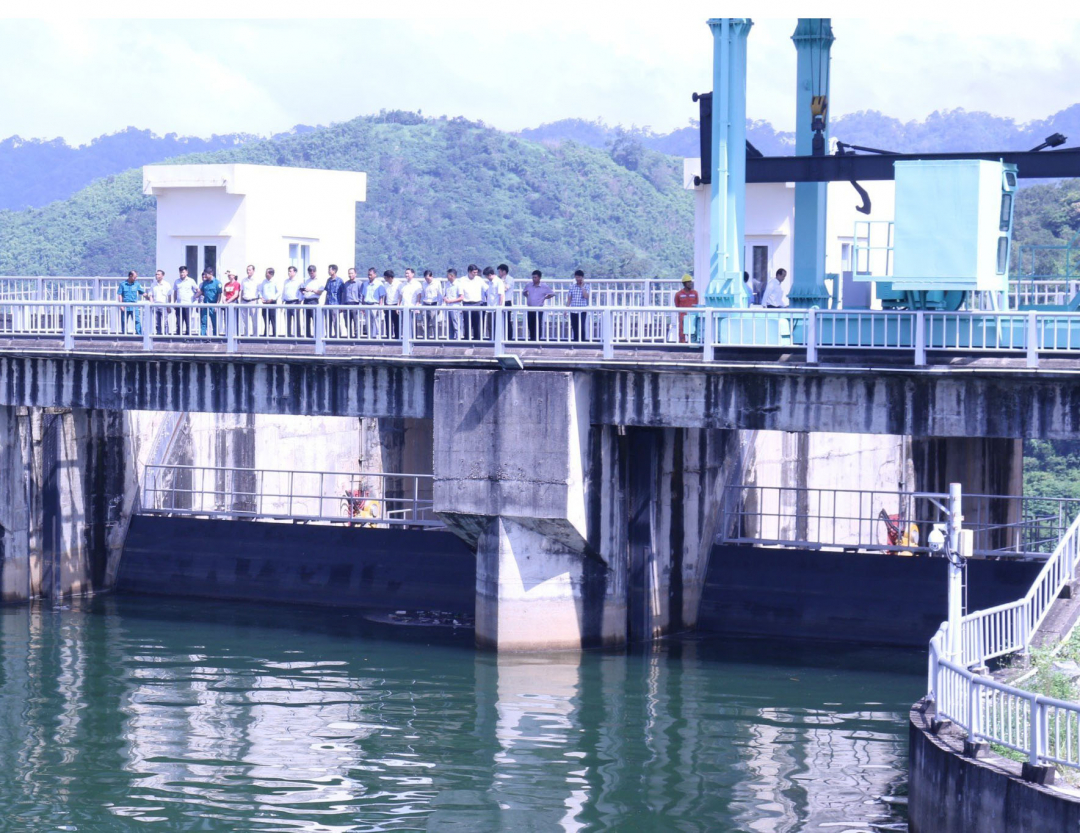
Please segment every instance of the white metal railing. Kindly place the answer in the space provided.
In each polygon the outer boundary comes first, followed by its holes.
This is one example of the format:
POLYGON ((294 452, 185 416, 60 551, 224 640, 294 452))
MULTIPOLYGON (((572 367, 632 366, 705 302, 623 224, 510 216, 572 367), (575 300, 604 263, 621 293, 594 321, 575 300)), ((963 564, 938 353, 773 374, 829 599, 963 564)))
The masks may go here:
POLYGON ((960 657, 949 657, 949 624, 944 622, 930 642, 928 673, 929 698, 934 701, 938 719, 949 719, 965 730, 971 741, 986 740, 1026 754, 1031 765, 1059 765, 1080 769, 1080 704, 1063 701, 1014 688, 968 669, 989 659, 1026 649, 1064 585, 1075 578, 1080 545, 1080 514, 1064 534, 1026 595, 1016 602, 965 615, 961 619, 960 657))
POLYGON ((433 510, 431 475, 372 472, 334 472, 170 465, 146 465, 144 473, 140 513, 237 519, 265 519, 354 524, 368 526, 403 525, 438 529, 444 525, 433 510))
POLYGON ((680 353, 679 358, 713 361, 718 350, 741 356, 751 349, 774 357, 782 353, 802 353, 811 364, 830 354, 862 351, 911 353, 916 365, 926 365, 928 353, 971 356, 980 353, 1023 356, 1028 367, 1037 367, 1041 356, 1080 357, 1080 313, 1031 311, 1017 312, 847 311, 648 307, 412 307, 238 304, 219 305, 56 301, 0 301, 0 338, 62 342, 63 348, 72 351, 78 341, 108 339, 142 345, 143 350, 168 349, 193 341, 221 342, 226 352, 241 352, 253 343, 309 345, 314 354, 323 354, 330 345, 372 344, 410 354, 421 346, 488 348, 498 355, 516 347, 538 348, 561 347, 595 351, 608 359, 624 348, 647 348, 680 353))
MULTIPOLYGON (((765 486, 737 483, 726 487, 723 500, 719 538, 723 543, 810 548, 822 548, 915 553, 936 552, 927 542, 933 526, 946 524, 946 514, 936 494, 897 491, 765 486)), ((976 494, 963 494, 964 527, 973 532, 973 554, 984 557, 1046 558, 1068 529, 1070 521, 1080 510, 1080 500, 976 494)))

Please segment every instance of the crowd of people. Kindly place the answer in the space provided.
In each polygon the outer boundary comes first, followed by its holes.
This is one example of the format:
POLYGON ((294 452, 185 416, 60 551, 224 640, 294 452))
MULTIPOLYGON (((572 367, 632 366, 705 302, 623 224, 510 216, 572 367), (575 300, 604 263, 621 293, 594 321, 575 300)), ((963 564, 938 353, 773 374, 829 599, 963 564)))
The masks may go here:
MULTIPOLYGON (((342 278, 336 265, 330 265, 324 278, 315 265, 308 266, 306 278, 299 276, 296 266, 289 266, 286 279, 280 283, 274 268, 267 268, 260 279, 254 265, 248 265, 243 279, 227 269, 223 283, 208 266, 197 281, 183 265, 176 280, 170 282, 159 268, 148 288, 143 286, 134 270, 118 287, 117 298, 124 305, 121 323, 122 332, 143 332, 139 302, 150 303, 150 321, 155 335, 220 335, 224 326, 219 306, 238 305, 238 336, 277 337, 280 311, 284 310, 284 336, 312 338, 316 331, 316 307, 323 305, 339 308, 325 317, 326 337, 400 339, 404 308, 429 308, 412 320, 415 336, 433 338, 440 329, 450 339, 490 339, 493 324, 482 308, 513 306, 514 281, 507 264, 482 269, 471 263, 462 278, 454 268, 447 269, 444 278, 437 278, 427 269, 420 278, 411 267, 399 278, 391 268, 380 275, 373 266, 362 279, 355 268, 350 267, 342 278)), ((526 308, 525 326, 529 340, 542 339, 542 307, 556 294, 536 269, 520 292, 526 308)), ((586 337, 585 312, 574 312, 589 305, 590 291, 579 268, 567 293, 571 339, 586 337)))

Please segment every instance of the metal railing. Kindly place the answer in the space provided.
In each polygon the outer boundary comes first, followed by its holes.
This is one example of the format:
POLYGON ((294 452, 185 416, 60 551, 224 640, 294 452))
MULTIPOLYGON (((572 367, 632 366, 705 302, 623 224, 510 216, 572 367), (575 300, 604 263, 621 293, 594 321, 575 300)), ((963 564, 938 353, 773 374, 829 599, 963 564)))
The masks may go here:
POLYGON ((1017 312, 845 311, 643 307, 413 307, 235 304, 224 305, 49 301, 0 301, 0 338, 58 342, 71 351, 79 340, 108 340, 140 344, 143 350, 168 348, 194 341, 221 343, 226 352, 241 352, 251 344, 309 345, 315 354, 323 354, 329 345, 373 344, 409 355, 422 346, 485 348, 497 355, 516 347, 540 348, 559 347, 593 351, 609 359, 621 350, 647 348, 680 354, 677 358, 713 361, 718 350, 743 354, 750 349, 774 358, 781 354, 802 353, 811 364, 832 353, 865 351, 910 353, 916 365, 926 365, 929 353, 966 356, 987 354, 1023 356, 1027 367, 1037 367, 1042 356, 1080 357, 1080 313, 1031 311, 1017 312))
POLYGON ((140 514, 150 514, 255 520, 259 519, 348 524, 374 527, 396 525, 441 529, 444 525, 432 509, 432 475, 372 472, 330 472, 171 465, 146 465, 144 472, 140 514))
POLYGON ((1080 705, 1007 686, 968 668, 985 664, 986 660, 1026 649, 1064 586, 1075 578, 1080 546, 1080 514, 1063 535, 1026 595, 1018 601, 965 615, 961 619, 960 657, 949 657, 949 624, 944 622, 930 642, 928 673, 928 697, 934 701, 938 719, 948 719, 962 727, 972 741, 986 740, 1025 754, 1032 765, 1059 765, 1080 769, 1080 705))
MULTIPOLYGON (((928 543, 933 526, 946 524, 946 517, 935 495, 913 492, 732 484, 724 491, 719 538, 723 543, 913 553, 936 552, 928 543)), ((973 554, 983 557, 1045 558, 1066 532, 1070 521, 1080 510, 1080 499, 1056 499, 976 494, 963 494, 964 527, 973 532, 973 554)))

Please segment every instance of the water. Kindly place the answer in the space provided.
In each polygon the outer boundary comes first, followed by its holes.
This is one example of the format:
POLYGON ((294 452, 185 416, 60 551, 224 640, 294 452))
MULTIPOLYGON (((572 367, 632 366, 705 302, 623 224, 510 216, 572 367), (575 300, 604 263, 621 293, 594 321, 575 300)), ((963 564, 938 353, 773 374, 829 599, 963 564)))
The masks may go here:
POLYGON ((0 831, 594 831, 861 831, 906 828, 894 805, 879 798, 905 792, 907 707, 922 693, 924 657, 915 652, 838 649, 787 649, 766 642, 683 639, 640 654, 498 658, 473 652, 470 633, 374 625, 349 612, 203 602, 105 598, 76 609, 0 610, 0 831))

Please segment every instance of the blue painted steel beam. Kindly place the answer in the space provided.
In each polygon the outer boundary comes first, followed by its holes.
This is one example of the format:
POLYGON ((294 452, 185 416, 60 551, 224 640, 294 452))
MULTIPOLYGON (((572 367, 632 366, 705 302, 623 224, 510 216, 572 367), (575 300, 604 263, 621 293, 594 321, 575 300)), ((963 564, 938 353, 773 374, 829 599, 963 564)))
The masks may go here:
POLYGON ((743 242, 745 223, 746 129, 746 40, 753 22, 747 18, 725 18, 708 20, 714 40, 712 119, 712 161, 710 231, 710 274, 705 296, 707 305, 725 307, 746 307, 747 300, 742 281, 743 242))

